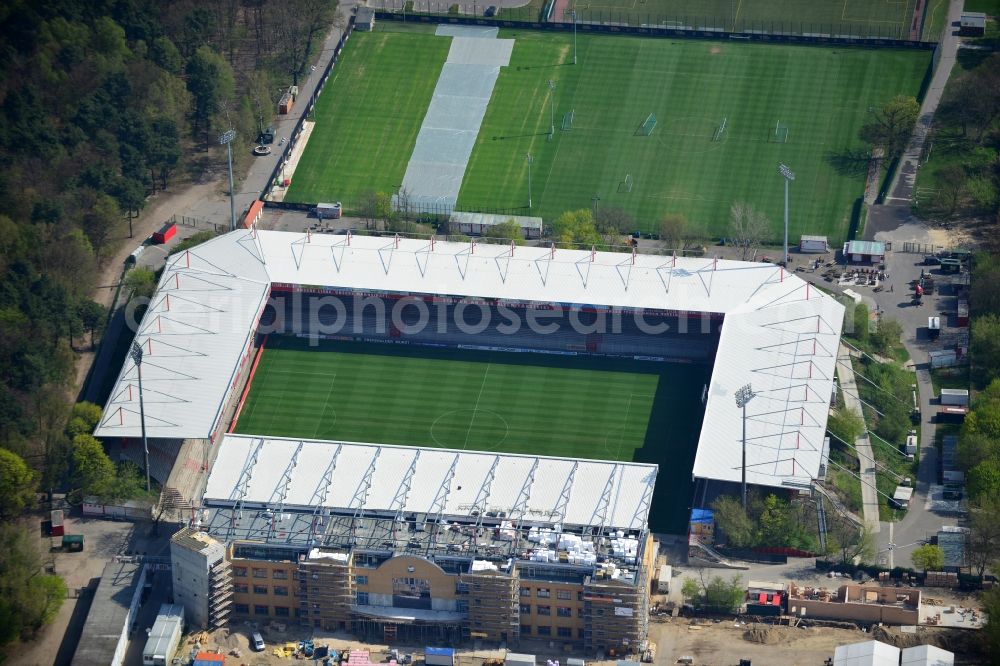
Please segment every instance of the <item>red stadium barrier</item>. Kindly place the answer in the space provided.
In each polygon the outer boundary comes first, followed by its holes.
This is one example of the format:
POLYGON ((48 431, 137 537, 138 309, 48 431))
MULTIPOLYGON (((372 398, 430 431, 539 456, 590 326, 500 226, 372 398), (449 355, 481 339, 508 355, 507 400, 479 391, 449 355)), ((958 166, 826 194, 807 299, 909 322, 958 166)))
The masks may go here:
POLYGON ((250 389, 256 370, 265 348, 268 336, 266 335, 257 351, 251 369, 229 428, 226 432, 232 433, 235 429, 245 401, 250 389))

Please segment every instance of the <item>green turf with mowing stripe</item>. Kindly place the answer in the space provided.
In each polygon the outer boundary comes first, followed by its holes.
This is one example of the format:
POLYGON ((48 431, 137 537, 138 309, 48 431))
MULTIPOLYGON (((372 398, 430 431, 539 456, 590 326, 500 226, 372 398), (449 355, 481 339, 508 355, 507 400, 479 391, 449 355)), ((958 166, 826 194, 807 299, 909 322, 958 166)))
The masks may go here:
POLYGON ((699 398, 709 370, 704 366, 534 354, 496 353, 337 342, 310 347, 302 339, 271 337, 259 364, 236 430, 240 433, 341 440, 593 459, 648 462, 660 465, 652 522, 657 529, 683 530, 692 490, 690 474, 703 411, 699 398))
MULTIPOLYGON (((571 0, 569 8, 578 10, 580 22, 613 22, 617 23, 700 27, 704 26, 738 31, 759 30, 776 33, 784 32, 802 34, 816 33, 865 36, 878 36, 896 39, 907 39, 917 0, 752 0, 571 0)), ((567 11, 566 21, 572 20, 567 11)))
POLYGON ((931 58, 930 52, 807 47, 764 44, 652 39, 579 34, 579 65, 572 66, 573 35, 506 30, 500 36, 516 38, 510 67, 502 69, 465 176, 458 203, 460 209, 517 209, 527 213, 528 191, 526 153, 532 153, 532 213, 550 220, 564 211, 596 205, 621 207, 638 219, 638 226, 652 230, 665 213, 683 213, 694 227, 708 236, 726 236, 730 204, 741 199, 764 211, 773 222, 772 238, 777 238, 783 213, 783 189, 777 166, 783 161, 797 173, 791 192, 791 234, 826 234, 837 240, 845 236, 854 202, 863 193, 867 163, 850 158, 866 149, 856 137, 871 108, 898 94, 916 95, 931 58), (556 139, 549 140, 551 80, 555 83, 556 139), (650 136, 639 136, 636 131, 650 113, 656 113, 658 123, 650 136), (777 121, 788 127, 787 143, 773 141, 777 121), (575 110, 572 131, 559 131, 562 115, 575 110), (721 141, 711 140, 723 117, 727 122, 721 141), (626 174, 633 176, 631 193, 621 186, 626 174))
POLYGON ((451 38, 415 34, 354 32, 316 105, 316 125, 296 169, 284 201, 314 203, 333 200, 357 201, 365 191, 394 192, 401 182, 419 130, 450 47, 451 38))

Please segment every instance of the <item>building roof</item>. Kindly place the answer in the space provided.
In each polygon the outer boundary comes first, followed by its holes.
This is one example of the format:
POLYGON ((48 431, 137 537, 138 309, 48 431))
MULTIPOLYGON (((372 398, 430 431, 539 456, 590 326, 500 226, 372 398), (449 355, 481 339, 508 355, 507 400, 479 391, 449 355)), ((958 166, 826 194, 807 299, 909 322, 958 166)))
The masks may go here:
MULTIPOLYGON (((711 382, 706 393, 706 412, 694 467, 695 477, 739 481, 742 420, 732 400, 737 389, 750 382, 758 395, 747 409, 747 482, 773 486, 806 484, 818 472, 843 310, 836 300, 773 264, 635 254, 360 236, 333 236, 271 231, 237 230, 170 257, 136 338, 143 350, 142 372, 147 432, 153 438, 209 438, 217 431, 222 411, 262 313, 272 283, 395 293, 418 293, 606 308, 650 309, 725 317, 711 382)), ((137 372, 131 357, 124 364, 96 432, 97 436, 134 438, 140 435, 137 372)))
POLYGON ((885 255, 885 242, 875 241, 853 240, 846 243, 846 250, 845 254, 852 255, 856 254, 861 255, 885 255))
POLYGON ((953 666, 955 661, 954 657, 954 653, 931 645, 920 645, 902 649, 901 662, 901 666, 953 666))
POLYGON ((176 545, 197 553, 204 553, 213 547, 218 545, 218 542, 208 534, 193 528, 187 527, 181 529, 171 537, 171 546, 176 545))
POLYGON ((375 17, 375 12, 373 8, 365 6, 357 7, 356 23, 369 23, 373 21, 375 17))
POLYGON ((834 666, 898 666, 900 658, 900 649, 879 641, 874 640, 835 647, 834 666))
POLYGON ((366 515, 406 513, 466 517, 490 511, 503 512, 512 517, 524 516, 524 521, 581 525, 601 524, 616 529, 645 529, 657 471, 656 465, 486 453, 389 445, 258 437, 228 434, 224 437, 206 487, 203 504, 208 507, 262 506, 289 511, 312 511, 318 507, 352 511, 362 502, 366 515), (523 514, 515 509, 523 499, 523 514), (609 498, 603 492, 610 485, 609 498))
POLYGON ((453 211, 450 216, 450 222, 453 224, 464 224, 486 226, 492 226, 505 223, 512 220, 518 224, 522 229, 532 229, 539 233, 541 232, 543 225, 543 218, 535 216, 522 216, 453 211))
POLYGON ((94 595, 73 659, 73 663, 85 666, 106 666, 114 661, 119 642, 124 632, 128 631, 127 620, 130 607, 137 592, 138 581, 142 571, 143 564, 111 562, 106 565, 94 595))

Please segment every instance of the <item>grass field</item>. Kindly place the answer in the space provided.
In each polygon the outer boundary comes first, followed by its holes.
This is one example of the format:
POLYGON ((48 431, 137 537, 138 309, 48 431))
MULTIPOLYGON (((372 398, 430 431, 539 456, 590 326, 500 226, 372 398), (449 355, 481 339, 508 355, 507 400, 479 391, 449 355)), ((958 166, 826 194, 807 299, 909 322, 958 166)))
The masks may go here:
POLYGON ((761 0, 571 0, 570 9, 576 8, 580 21, 659 25, 709 27, 735 31, 758 30, 777 32, 845 34, 907 39, 917 0, 761 0))
POLYGON ((285 197, 285 201, 313 203, 330 200, 357 200, 364 191, 394 192, 401 182, 420 127, 450 46, 451 38, 399 33, 368 33, 354 32, 316 106, 317 123, 294 174, 292 185, 285 197))
POLYGON ((549 220, 566 210, 605 205, 619 206, 638 218, 640 226, 650 230, 664 213, 684 213, 692 224, 710 236, 725 235, 731 202, 744 200, 763 210, 776 225, 783 212, 783 189, 777 166, 783 161, 798 175, 791 189, 791 229, 794 236, 804 232, 844 238, 854 201, 862 194, 867 166, 857 133, 871 108, 898 94, 916 95, 931 58, 930 52, 811 47, 589 35, 579 35, 579 66, 572 66, 573 35, 511 30, 500 35, 517 39, 510 67, 502 70, 465 176, 458 203, 460 209, 526 207, 528 186, 525 154, 532 153, 533 213, 549 220), (548 141, 550 92, 548 80, 555 82, 555 140, 548 141), (651 112, 658 119, 651 136, 636 136, 636 130, 651 112), (787 127, 787 142, 776 142, 775 126, 779 121, 787 127), (562 116, 573 110, 572 131, 560 131, 562 116), (632 192, 621 191, 626 174, 632 175, 632 192), (718 142, 712 137, 724 118, 727 124, 718 142))
POLYGON ((238 423, 237 432, 514 453, 656 463, 660 465, 652 522, 654 529, 683 530, 692 491, 691 470, 703 411, 699 397, 709 374, 707 367, 537 354, 492 353, 336 342, 310 348, 304 340, 271 337, 262 357, 238 423))

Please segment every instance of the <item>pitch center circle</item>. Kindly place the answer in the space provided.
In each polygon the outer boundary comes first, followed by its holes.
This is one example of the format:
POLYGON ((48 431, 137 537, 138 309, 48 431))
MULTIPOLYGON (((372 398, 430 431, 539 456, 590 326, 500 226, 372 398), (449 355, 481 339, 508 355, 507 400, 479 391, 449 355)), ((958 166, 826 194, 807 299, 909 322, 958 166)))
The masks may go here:
POLYGON ((493 410, 465 408, 446 411, 434 420, 430 429, 431 439, 439 446, 444 448, 494 451, 509 437, 510 427, 509 422, 501 415, 493 410))

